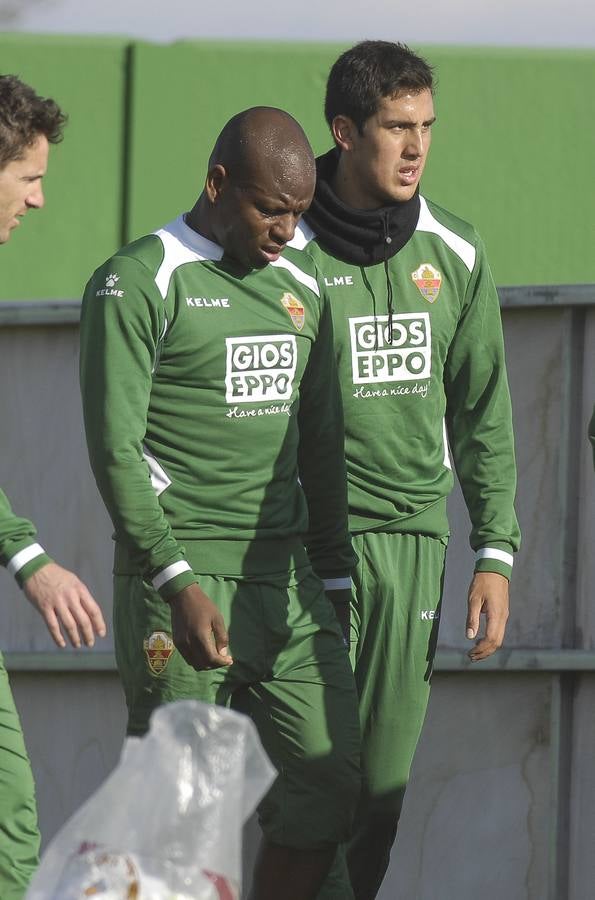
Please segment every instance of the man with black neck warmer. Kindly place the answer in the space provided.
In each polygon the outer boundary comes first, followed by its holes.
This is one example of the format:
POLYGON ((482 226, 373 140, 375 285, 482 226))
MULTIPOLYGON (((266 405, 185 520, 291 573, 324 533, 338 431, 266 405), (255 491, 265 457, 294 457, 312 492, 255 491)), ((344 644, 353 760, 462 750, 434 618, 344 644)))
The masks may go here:
POLYGON ((439 620, 448 527, 446 504, 456 468, 472 523, 470 542, 477 558, 468 597, 466 636, 475 643, 469 654, 472 660, 486 659, 502 644, 508 612, 508 585, 520 535, 513 507, 516 482, 511 412, 498 299, 482 242, 474 228, 419 194, 419 184, 427 158, 435 118, 432 68, 403 44, 367 40, 346 51, 330 69, 324 110, 336 147, 318 159, 315 197, 291 244, 305 251, 316 264, 331 299, 335 346, 344 403, 350 525, 359 559, 351 617, 351 655, 358 689, 363 742, 364 789, 352 839, 344 854, 339 853, 318 900, 371 900, 376 897, 389 863, 413 755, 425 716, 439 620))

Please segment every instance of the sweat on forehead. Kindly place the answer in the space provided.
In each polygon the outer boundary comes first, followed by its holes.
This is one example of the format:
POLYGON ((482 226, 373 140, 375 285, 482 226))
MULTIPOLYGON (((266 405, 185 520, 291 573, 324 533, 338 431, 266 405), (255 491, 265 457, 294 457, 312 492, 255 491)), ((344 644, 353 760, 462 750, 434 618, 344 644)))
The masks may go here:
POLYGON ((222 164, 233 179, 249 177, 265 169, 273 168, 300 170, 303 175, 313 174, 315 168, 314 155, 304 131, 296 120, 283 110, 271 107, 254 107, 232 117, 224 127, 216 142, 208 166, 222 164))

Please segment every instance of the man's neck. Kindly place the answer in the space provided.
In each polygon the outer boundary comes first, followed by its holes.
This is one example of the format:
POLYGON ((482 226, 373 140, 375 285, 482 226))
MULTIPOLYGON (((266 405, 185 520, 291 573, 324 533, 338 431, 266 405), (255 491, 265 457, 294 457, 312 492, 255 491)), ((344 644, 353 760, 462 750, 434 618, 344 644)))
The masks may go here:
POLYGON ((369 197, 360 187, 358 177, 351 172, 345 153, 341 153, 338 162, 337 167, 331 182, 331 188, 339 200, 346 205, 358 210, 373 210, 379 208, 379 204, 374 199, 369 197))
POLYGON ((189 227, 203 237, 214 243, 220 244, 213 232, 210 220, 209 207, 205 197, 201 195, 196 202, 190 211, 185 215, 184 220, 189 227))

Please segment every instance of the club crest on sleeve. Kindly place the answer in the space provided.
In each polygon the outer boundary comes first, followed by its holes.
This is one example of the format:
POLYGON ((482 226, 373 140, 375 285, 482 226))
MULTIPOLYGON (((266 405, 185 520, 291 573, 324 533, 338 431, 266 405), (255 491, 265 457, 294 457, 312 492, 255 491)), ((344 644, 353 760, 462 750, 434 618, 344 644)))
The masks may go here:
POLYGON ((305 318, 305 311, 302 303, 290 293, 284 293, 281 299, 281 302, 286 309, 296 329, 300 331, 303 329, 305 318))
POLYGON ((149 667, 152 673, 159 676, 165 669, 174 650, 174 645, 171 636, 165 632, 161 631, 155 631, 149 637, 144 639, 143 646, 149 667))
POLYGON ((441 273, 429 263, 423 263, 417 270, 411 273, 412 280, 416 285, 422 295, 428 302, 433 303, 437 298, 441 287, 442 277, 441 273))

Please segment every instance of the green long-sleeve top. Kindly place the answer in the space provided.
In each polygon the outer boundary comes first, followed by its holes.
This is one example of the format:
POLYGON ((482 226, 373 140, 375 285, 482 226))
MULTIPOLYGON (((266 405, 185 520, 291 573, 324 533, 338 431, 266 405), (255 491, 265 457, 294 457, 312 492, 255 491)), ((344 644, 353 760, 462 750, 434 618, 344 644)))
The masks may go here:
POLYGON ((318 288, 313 263, 292 251, 271 265, 245 272, 223 257, 223 250, 188 227, 181 215, 176 221, 126 247, 95 272, 86 288, 81 317, 81 383, 86 434, 92 468, 116 532, 115 572, 142 573, 166 599, 206 573, 248 578, 282 579, 311 565, 330 587, 346 587, 354 561, 347 525, 347 502, 340 392, 332 349, 332 324, 326 294, 318 288))
POLYGON ((52 560, 36 540, 36 530, 33 524, 28 520, 15 515, 4 492, 0 489, 0 562, 16 579, 21 586, 32 574, 52 560))
POLYGON ((335 201, 335 209, 325 210, 323 194, 315 215, 331 229, 333 215, 352 216, 339 236, 342 259, 326 250, 312 224, 301 223, 292 245, 314 261, 330 296, 337 358, 344 408, 351 533, 374 531, 418 533, 438 537, 448 534, 446 499, 453 486, 453 462, 459 478, 472 523, 470 542, 476 553, 476 570, 497 572, 509 577, 520 536, 514 509, 516 477, 510 397, 507 381, 499 303, 482 242, 472 226, 421 197, 410 235, 395 254, 389 245, 400 233, 388 231, 390 210, 363 215, 335 201), (380 261, 367 265, 343 261, 350 256, 349 242, 356 228, 375 218, 378 240, 380 261))

